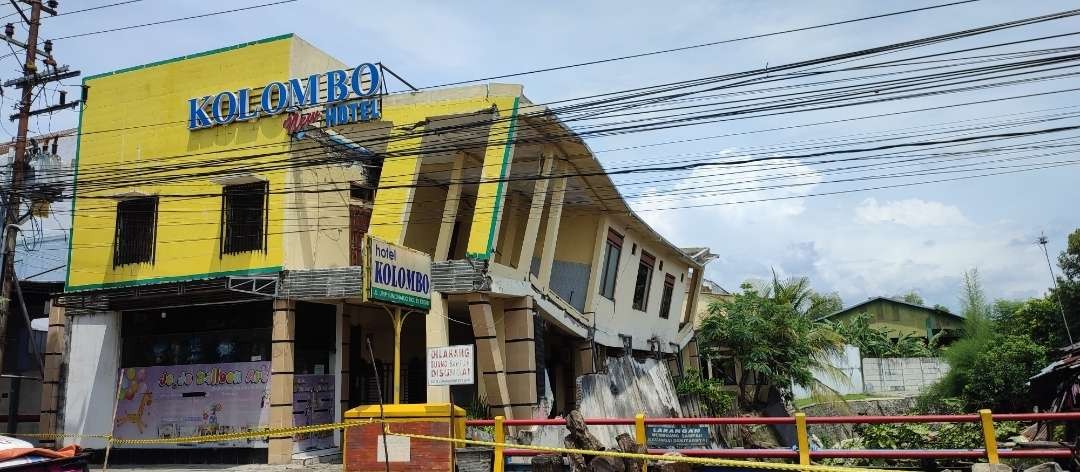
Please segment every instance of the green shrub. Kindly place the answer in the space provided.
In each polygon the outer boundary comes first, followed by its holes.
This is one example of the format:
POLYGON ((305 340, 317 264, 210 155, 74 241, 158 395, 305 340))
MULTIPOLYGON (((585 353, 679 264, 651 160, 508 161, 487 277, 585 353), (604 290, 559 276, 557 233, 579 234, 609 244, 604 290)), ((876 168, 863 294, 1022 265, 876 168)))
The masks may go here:
POLYGON ((735 396, 730 392, 723 390, 723 383, 716 380, 703 378, 697 370, 689 369, 686 374, 681 377, 676 384, 676 392, 680 395, 696 396, 704 404, 710 415, 715 416, 728 414, 732 407, 735 396))
POLYGON ((487 403, 483 395, 478 393, 465 407, 466 413, 466 418, 471 419, 489 419, 491 418, 489 405, 487 403))
POLYGON ((995 335, 987 349, 974 357, 970 371, 963 373, 965 382, 961 392, 970 409, 989 408, 1002 411, 1016 411, 1027 410, 1032 406, 1026 380, 1038 372, 1046 364, 1047 352, 1046 348, 1037 344, 1027 335, 995 335))

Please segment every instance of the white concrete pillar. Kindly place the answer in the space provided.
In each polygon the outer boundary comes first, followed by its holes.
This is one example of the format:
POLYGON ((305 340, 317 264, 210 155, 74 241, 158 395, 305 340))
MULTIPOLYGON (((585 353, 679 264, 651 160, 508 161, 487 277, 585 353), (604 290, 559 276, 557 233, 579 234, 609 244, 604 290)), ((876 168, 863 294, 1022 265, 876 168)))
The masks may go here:
POLYGON ((542 156, 538 164, 540 179, 534 181, 533 193, 525 228, 522 237, 522 243, 517 265, 518 273, 524 275, 527 281, 533 256, 548 192, 549 181, 546 177, 550 175, 554 160, 553 156, 542 156))
MULTIPOLYGON (((440 292, 432 292, 431 307, 425 320, 426 324, 426 348, 449 346, 448 321, 448 301, 440 292)), ((427 388, 427 403, 451 403, 450 386, 429 386, 427 388)))
MULTIPOLYGON (((270 424, 271 428, 288 428, 293 426, 294 356, 295 330, 296 322, 295 301, 275 298, 273 306, 272 348, 271 361, 270 424)), ((287 434, 269 437, 268 463, 273 464, 291 464, 293 449, 293 435, 287 434)))
POLYGON ((471 321, 475 340, 479 373, 484 379, 484 387, 486 400, 491 410, 492 415, 501 415, 507 418, 514 418, 513 413, 510 407, 510 400, 504 364, 504 360, 498 337, 494 319, 491 300, 487 295, 479 293, 471 293, 467 295, 471 321))
POLYGON ((515 418, 522 419, 531 417, 538 400, 537 380, 534 321, 535 314, 532 297, 516 297, 508 302, 503 310, 505 333, 506 374, 510 403, 515 418))
MULTIPOLYGON (((70 320, 71 332, 68 373, 64 389, 64 433, 80 435, 91 435, 112 432, 114 403, 116 397, 119 370, 120 328, 121 314, 117 312, 99 312, 94 314, 74 316, 70 320)), ((92 438, 64 438, 64 445, 77 444, 85 448, 103 448, 107 445, 103 440, 92 438)))
MULTIPOLYGON (((566 177, 556 178, 553 184, 544 241, 539 269, 538 281, 541 287, 548 287, 550 283, 561 220, 566 184, 566 177)), ((558 168, 554 172, 559 172, 558 168)))

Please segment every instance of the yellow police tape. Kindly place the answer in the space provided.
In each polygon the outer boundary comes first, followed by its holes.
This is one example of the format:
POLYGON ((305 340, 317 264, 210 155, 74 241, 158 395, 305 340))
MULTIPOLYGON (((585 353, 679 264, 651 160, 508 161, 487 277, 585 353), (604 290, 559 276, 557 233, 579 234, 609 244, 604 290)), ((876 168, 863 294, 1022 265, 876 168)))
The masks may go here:
POLYGON ((607 450, 602 451, 503 443, 462 439, 455 439, 442 437, 403 433, 396 433, 387 429, 388 435, 472 445, 483 446, 533 450, 552 453, 589 455, 655 461, 680 462, 693 464, 796 471, 835 472, 893 472, 886 469, 861 468, 762 462, 743 460, 679 456, 660 456, 652 454, 631 453, 607 450))
POLYGON ((378 420, 353 420, 346 422, 284 428, 269 428, 242 432, 181 437, 150 439, 133 439, 119 438, 106 434, 38 433, 28 433, 12 434, 9 436, 16 436, 46 439, 73 438, 83 438, 100 439, 115 445, 140 445, 198 443, 229 441, 310 433, 329 431, 378 422, 378 420))
POLYGON ((19 433, 10 435, 15 436, 44 439, 75 438, 86 438, 103 440, 114 446, 132 445, 179 444, 216 442, 283 436, 336 430, 376 423, 383 423, 386 434, 396 436, 453 443, 458 444, 531 450, 550 453, 591 455, 643 460, 659 460, 695 464, 793 471, 824 472, 889 472, 885 469, 878 469, 766 462, 742 460, 678 456, 661 456, 650 454, 630 453, 606 450, 601 451, 493 442, 392 432, 388 424, 415 421, 410 419, 393 419, 381 420, 372 418, 361 420, 352 420, 344 422, 284 428, 270 428, 234 433, 151 439, 132 439, 118 438, 108 434, 38 433, 19 433))

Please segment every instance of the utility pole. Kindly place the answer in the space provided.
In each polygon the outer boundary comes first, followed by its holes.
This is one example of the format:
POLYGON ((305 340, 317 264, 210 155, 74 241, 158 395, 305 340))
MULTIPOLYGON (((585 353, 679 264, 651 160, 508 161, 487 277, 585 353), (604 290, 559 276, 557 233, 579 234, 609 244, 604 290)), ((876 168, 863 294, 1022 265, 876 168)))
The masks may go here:
POLYGON ((28 35, 25 43, 14 39, 14 25, 9 23, 5 27, 4 35, 0 39, 25 50, 25 57, 22 77, 6 81, 3 86, 14 86, 22 89, 18 113, 11 116, 12 120, 18 120, 17 135, 15 139, 15 153, 8 192, 3 231, 4 237, 2 275, 2 291, 0 295, 0 342, 0 365, 2 365, 7 336, 7 327, 14 287, 14 264, 18 227, 29 214, 24 216, 19 214, 23 194, 26 190, 26 171, 30 165, 27 146, 30 116, 76 106, 79 102, 66 103, 41 110, 32 110, 35 88, 39 85, 79 75, 79 71, 69 71, 67 67, 58 68, 51 54, 52 41, 44 41, 44 55, 45 72, 39 73, 37 64, 39 55, 38 44, 41 15, 43 11, 51 15, 56 15, 57 0, 48 0, 46 5, 40 0, 9 0, 27 25, 28 35), (26 15, 19 3, 30 5, 30 15, 26 15))
POLYGON ((1066 316, 1060 298, 1060 292, 1052 266, 1049 258, 1047 249, 1048 239, 1043 233, 1037 240, 1037 243, 1041 246, 1044 253, 1053 284, 1054 284, 1056 298, 1060 313, 1062 318, 1070 347, 1074 343, 1066 316))

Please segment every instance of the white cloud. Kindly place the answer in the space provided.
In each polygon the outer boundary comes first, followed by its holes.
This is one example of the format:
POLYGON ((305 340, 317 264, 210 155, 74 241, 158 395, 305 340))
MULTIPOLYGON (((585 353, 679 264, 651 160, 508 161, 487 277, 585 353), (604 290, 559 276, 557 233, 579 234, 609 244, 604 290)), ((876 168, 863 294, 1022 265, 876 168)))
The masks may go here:
POLYGON ((880 203, 873 197, 864 199, 855 209, 857 221, 870 224, 891 223, 912 227, 967 225, 971 223, 958 207, 934 201, 928 201, 917 198, 911 198, 880 203))
MULTIPOLYGON (((685 222, 688 218, 700 222, 721 222, 725 225, 779 224, 806 211, 806 202, 799 198, 809 193, 823 179, 817 171, 795 160, 781 159, 766 165, 698 168, 672 186, 648 188, 631 201, 631 205, 648 222, 664 234, 671 235, 685 232, 685 222), (775 180, 778 175, 787 176, 781 180, 775 180), (777 188, 769 188, 779 184, 784 186, 777 188)), ((630 189, 622 192, 632 194, 637 193, 630 189)))

